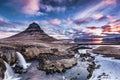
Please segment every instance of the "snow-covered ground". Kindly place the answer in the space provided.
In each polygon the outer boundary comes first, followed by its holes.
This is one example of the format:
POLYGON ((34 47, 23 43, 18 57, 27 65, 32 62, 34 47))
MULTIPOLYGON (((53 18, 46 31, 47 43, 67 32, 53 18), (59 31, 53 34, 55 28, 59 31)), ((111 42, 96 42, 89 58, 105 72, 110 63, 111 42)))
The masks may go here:
POLYGON ((95 57, 95 61, 96 65, 100 65, 101 66, 97 69, 95 69, 93 73, 91 78, 89 79, 92 80, 120 80, 120 60, 115 59, 111 57, 111 58, 100 56, 102 55, 94 55, 95 57))

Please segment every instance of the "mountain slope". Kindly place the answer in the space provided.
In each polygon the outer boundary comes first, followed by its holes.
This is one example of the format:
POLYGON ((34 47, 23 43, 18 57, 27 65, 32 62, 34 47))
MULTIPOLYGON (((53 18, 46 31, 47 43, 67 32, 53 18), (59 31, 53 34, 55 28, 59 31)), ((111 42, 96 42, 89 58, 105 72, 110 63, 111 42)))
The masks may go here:
POLYGON ((6 40, 14 40, 17 41, 15 40, 19 41, 23 40, 24 41, 28 40, 31 41, 56 41, 56 39, 52 37, 51 37, 44 32, 37 23, 34 23, 30 24, 28 28, 22 32, 19 33, 10 37, 3 39, 6 40))

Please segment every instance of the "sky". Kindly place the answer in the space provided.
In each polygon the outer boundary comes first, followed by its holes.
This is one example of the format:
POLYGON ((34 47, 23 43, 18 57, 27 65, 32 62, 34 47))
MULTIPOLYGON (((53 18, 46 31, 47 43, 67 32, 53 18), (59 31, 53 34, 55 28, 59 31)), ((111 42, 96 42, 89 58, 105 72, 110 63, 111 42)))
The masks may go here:
POLYGON ((56 38, 63 39, 69 39, 79 37, 85 37, 95 36, 104 37, 102 36, 110 37, 119 36, 120 32, 120 0, 0 0, 0 38, 4 38, 15 34, 20 32, 26 29, 30 23, 34 22, 38 23, 43 30, 48 34, 56 38))

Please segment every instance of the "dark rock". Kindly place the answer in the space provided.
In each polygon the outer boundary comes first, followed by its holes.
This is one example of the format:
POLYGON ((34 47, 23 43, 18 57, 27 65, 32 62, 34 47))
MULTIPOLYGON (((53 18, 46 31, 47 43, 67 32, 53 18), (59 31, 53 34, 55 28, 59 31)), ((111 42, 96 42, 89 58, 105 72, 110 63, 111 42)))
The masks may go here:
POLYGON ((96 66, 95 62, 93 62, 90 64, 89 65, 87 69, 89 73, 90 74, 86 77, 89 79, 92 75, 95 68, 96 69, 96 67, 94 66, 96 66))
POLYGON ((90 54, 88 53, 84 53, 86 54, 80 54, 80 57, 90 57, 90 54))
POLYGON ((31 34, 35 32, 36 33, 37 32, 44 33, 44 32, 40 27, 38 24, 33 22, 33 23, 29 25, 29 27, 23 32, 33 35, 31 34))
POLYGON ((57 48, 54 48, 50 50, 54 52, 52 53, 58 52, 58 49, 57 48))
POLYGON ((4 76, 6 69, 6 67, 3 60, 0 58, 0 78, 4 79, 4 78, 5 74, 4 76))
POLYGON ((15 67, 13 67, 14 72, 20 74, 28 72, 27 71, 26 69, 22 69, 24 68, 19 65, 15 65, 15 67))

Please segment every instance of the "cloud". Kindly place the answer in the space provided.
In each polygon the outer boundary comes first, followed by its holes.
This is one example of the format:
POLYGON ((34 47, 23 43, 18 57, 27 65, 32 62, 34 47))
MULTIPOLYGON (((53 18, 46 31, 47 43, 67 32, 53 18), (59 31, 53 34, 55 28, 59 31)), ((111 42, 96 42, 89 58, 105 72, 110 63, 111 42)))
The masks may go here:
POLYGON ((43 13, 39 12, 40 8, 39 5, 40 7, 40 0, 25 0, 25 2, 24 0, 25 4, 22 8, 22 12, 29 15, 43 15, 43 13))
POLYGON ((110 21, 110 24, 117 25, 115 26, 119 25, 120 27, 120 19, 116 20, 117 19, 114 19, 110 21))
POLYGON ((57 25, 60 25, 62 22, 62 20, 55 18, 57 19, 45 20, 41 21, 40 23, 44 25, 55 25, 53 26, 57 25))
POLYGON ((13 35, 17 33, 13 32, 0 32, 0 39, 8 37, 13 35))
POLYGON ((92 16, 95 20, 99 20, 110 19, 108 20, 114 19, 114 16, 109 15, 105 15, 98 13, 99 14, 95 14, 92 16))
POLYGON ((83 18, 75 20, 74 23, 77 23, 75 24, 79 25, 91 22, 91 21, 94 19, 90 17, 88 18, 83 18))
POLYGON ((54 25, 58 25, 61 24, 62 21, 58 19, 52 19, 54 20, 50 20, 49 22, 54 25))
POLYGON ((69 18, 66 20, 68 22, 66 23, 70 25, 73 24, 73 20, 69 18))
POLYGON ((23 22, 13 22, 3 18, 0 18, 0 31, 5 32, 17 32, 22 31, 20 30, 25 28, 23 27, 27 25, 27 23, 23 22))
POLYGON ((116 26, 106 25, 107 26, 103 26, 103 31, 101 32, 106 33, 120 33, 120 26, 116 26))
MULTIPOLYGON (((99 13, 103 13, 104 12, 108 9, 109 9, 110 6, 111 8, 111 5, 115 5, 117 1, 115 0, 102 0, 102 1, 96 4, 92 4, 89 6, 88 4, 88 8, 87 8, 81 12, 81 11, 76 14, 74 18, 77 19, 82 18, 89 17, 93 15, 97 12, 99 11, 99 13), (91 7, 91 5, 92 5, 92 6, 91 7)), ((113 7, 115 6, 112 6, 113 7)), ((100 16, 100 15, 99 14, 99 16, 100 16)))
POLYGON ((97 20, 104 16, 103 14, 95 14, 94 13, 93 18, 97 20))
POLYGON ((0 27, 4 27, 8 28, 6 27, 11 28, 9 27, 14 28, 15 28, 15 25, 11 23, 5 19, 4 18, 0 18, 0 27))
POLYGON ((50 4, 42 4, 41 2, 40 10, 44 12, 55 12, 53 11, 58 12, 63 12, 67 9, 66 8, 65 6, 53 6, 50 4))
POLYGON ((105 4, 111 4, 109 5, 113 4, 116 4, 117 0, 102 0, 102 3, 105 4))
POLYGON ((101 35, 102 31, 103 30, 98 27, 87 27, 88 28, 84 29, 84 32, 94 35, 101 35))
POLYGON ((47 1, 43 0, 19 0, 21 1, 16 0, 12 0, 9 4, 10 8, 12 5, 12 9, 14 7, 18 12, 22 12, 24 14, 31 16, 40 16, 47 15, 47 12, 55 12, 53 11, 60 12, 64 12, 66 10, 66 6, 62 5, 64 6, 56 5, 58 6, 54 6, 53 7, 53 3, 56 3, 54 5, 57 4, 64 4, 60 2, 64 2, 64 0, 61 1, 61 0, 60 1, 54 0, 47 1), (13 5, 16 4, 16 6, 13 5), (20 10, 22 11, 19 11, 20 10))

